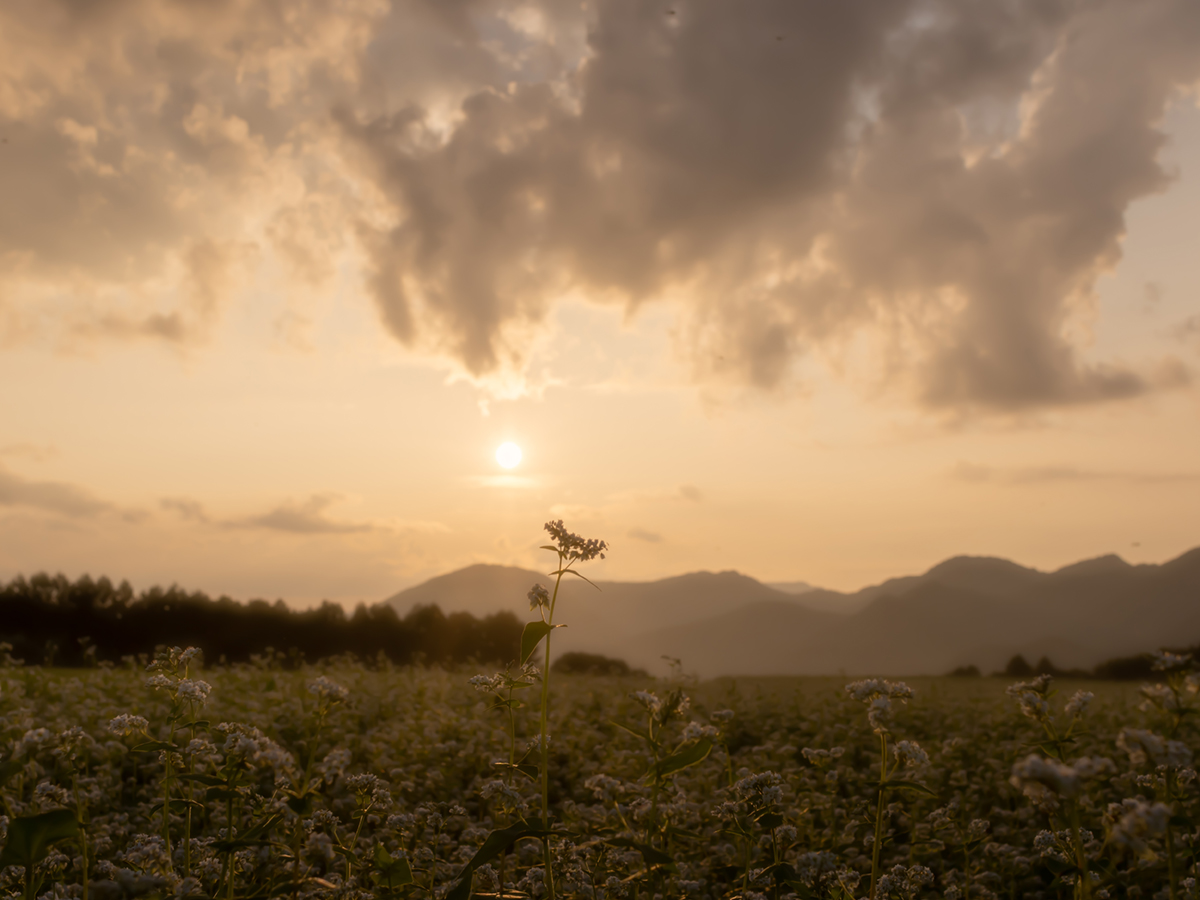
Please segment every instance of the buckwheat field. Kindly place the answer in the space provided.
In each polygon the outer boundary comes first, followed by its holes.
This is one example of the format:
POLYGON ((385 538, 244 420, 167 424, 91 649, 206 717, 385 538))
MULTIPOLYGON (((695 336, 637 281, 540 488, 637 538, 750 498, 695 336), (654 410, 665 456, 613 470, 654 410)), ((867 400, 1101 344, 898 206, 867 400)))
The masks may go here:
POLYGON ((1046 676, 1009 686, 996 680, 770 679, 693 683, 678 665, 668 680, 571 676, 546 671, 556 619, 557 584, 606 548, 548 524, 557 568, 528 598, 537 614, 505 672, 444 671, 342 660, 294 670, 270 655, 249 666, 205 667, 194 649, 163 649, 151 663, 70 671, 9 664, 0 671, 0 719, 7 756, 0 765, 4 842, 0 879, 7 895, 26 897, 283 897, 852 898, 1194 898, 1197 788, 1192 762, 1198 675, 1188 657, 1158 654, 1159 685, 1061 687, 1046 676))

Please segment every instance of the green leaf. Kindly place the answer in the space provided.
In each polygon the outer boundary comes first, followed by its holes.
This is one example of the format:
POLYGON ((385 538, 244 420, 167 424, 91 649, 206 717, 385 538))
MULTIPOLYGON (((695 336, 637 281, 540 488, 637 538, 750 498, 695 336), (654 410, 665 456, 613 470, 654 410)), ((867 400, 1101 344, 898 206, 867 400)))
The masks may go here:
POLYGON ((235 800, 243 796, 239 789, 223 786, 215 786, 208 789, 205 793, 205 801, 222 801, 235 800))
POLYGON ((193 774, 184 774, 176 776, 179 780, 195 782, 207 786, 227 786, 227 780, 220 777, 199 773, 193 774))
POLYGON ((160 741, 150 741, 134 746, 131 752, 150 752, 167 751, 178 752, 181 748, 172 742, 160 741))
POLYGON ((883 786, 883 790, 894 789, 900 789, 909 790, 932 797, 938 796, 933 790, 919 783, 905 780, 889 780, 883 786))
POLYGON ((0 868, 15 865, 24 866, 27 873, 32 873, 36 865, 45 859, 51 846, 56 843, 77 837, 79 833, 78 824, 74 812, 65 808, 40 814, 15 818, 9 823, 7 841, 0 855, 0 868))
POLYGON ((274 843, 266 837, 267 832, 282 818, 282 814, 273 814, 235 837, 234 839, 214 841, 212 846, 220 852, 229 852, 247 847, 274 843))
POLYGON ((509 769, 518 772, 534 781, 538 780, 539 770, 538 766, 530 764, 511 764, 503 762, 496 762, 492 764, 497 768, 509 769))
MULTIPOLYGON (((173 797, 170 801, 172 811, 186 808, 190 806, 195 810, 202 813, 206 811, 204 804, 186 798, 178 797, 173 797)), ((163 807, 164 803, 161 799, 150 808, 150 814, 158 813, 163 807)))
POLYGON ((556 546, 552 545, 543 545, 539 548, 542 549, 547 550, 558 553, 560 549, 556 546))
POLYGON ((784 817, 777 813, 768 811, 760 814, 755 821, 764 829, 770 830, 780 827, 784 822, 784 817))
POLYGON ((627 838, 614 838, 604 841, 609 845, 636 849, 642 856, 648 868, 661 867, 673 872, 677 870, 672 858, 667 854, 649 845, 640 843, 627 838))
POLYGON ((0 786, 6 784, 11 778, 22 770, 23 765, 19 760, 9 759, 0 764, 0 786))
POLYGON ((649 734, 645 731, 626 725, 614 720, 609 720, 613 725, 648 742, 652 741, 649 734))
POLYGON ((568 568, 566 568, 550 574, 571 574, 582 579, 586 582, 594 587, 598 590, 602 590, 596 584, 576 570, 568 568))
POLYGON ((506 828, 492 831, 458 877, 456 884, 444 895, 444 900, 469 900, 474 872, 478 868, 505 852, 518 840, 525 837, 535 837, 549 834, 540 820, 518 822, 506 828))
POLYGON ((377 844, 374 855, 374 862, 378 871, 372 873, 371 878, 377 884, 391 890, 414 883, 413 874, 407 857, 393 858, 382 844, 377 844))
POLYGON ((527 623, 522 633, 520 653, 520 664, 525 664, 536 649, 538 645, 554 628, 550 625, 540 620, 527 623))
POLYGON ((647 774, 648 779, 659 781, 674 773, 695 765, 707 758, 712 748, 712 741, 707 738, 701 738, 655 764, 647 774))
POLYGON ((1191 817, 1176 814, 1169 817, 1168 824, 1174 827, 1191 828, 1193 823, 1191 817))

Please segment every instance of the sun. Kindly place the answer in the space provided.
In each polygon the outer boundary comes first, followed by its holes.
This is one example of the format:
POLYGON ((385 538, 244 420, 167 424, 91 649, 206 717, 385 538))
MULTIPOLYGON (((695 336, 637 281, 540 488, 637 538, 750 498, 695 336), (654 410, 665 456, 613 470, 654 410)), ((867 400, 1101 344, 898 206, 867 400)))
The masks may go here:
POLYGON ((517 466, 521 462, 522 456, 522 452, 519 446, 512 442, 505 442, 498 447, 495 454, 496 461, 502 467, 506 469, 511 469, 517 466))

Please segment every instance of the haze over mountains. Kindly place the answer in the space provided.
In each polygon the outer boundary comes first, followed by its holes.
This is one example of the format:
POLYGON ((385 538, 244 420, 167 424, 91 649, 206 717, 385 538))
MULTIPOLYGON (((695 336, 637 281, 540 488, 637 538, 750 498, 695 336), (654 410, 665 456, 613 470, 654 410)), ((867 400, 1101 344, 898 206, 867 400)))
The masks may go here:
MULTIPOLYGON (((1060 667, 1090 667, 1111 657, 1200 642, 1200 551, 1200 547, 1162 565, 1131 565, 1116 555, 1101 556, 1046 573, 999 558, 962 556, 946 560, 922 575, 900 577, 848 594, 793 582, 772 587, 735 572, 698 572, 652 582, 599 582, 600 591, 577 579, 564 583, 556 618, 569 626, 555 633, 554 653, 576 649, 616 656, 653 671, 661 671, 663 654, 684 660, 685 669, 703 676, 789 674, 942 674, 960 665, 975 664, 985 671, 1001 668, 1015 652, 1032 659, 1047 655, 1060 667)), ((526 595, 533 582, 552 583, 544 574, 513 567, 476 565, 425 582, 387 599, 403 614, 415 605, 436 604, 446 612, 467 611, 479 616, 506 609, 528 618, 526 595)))

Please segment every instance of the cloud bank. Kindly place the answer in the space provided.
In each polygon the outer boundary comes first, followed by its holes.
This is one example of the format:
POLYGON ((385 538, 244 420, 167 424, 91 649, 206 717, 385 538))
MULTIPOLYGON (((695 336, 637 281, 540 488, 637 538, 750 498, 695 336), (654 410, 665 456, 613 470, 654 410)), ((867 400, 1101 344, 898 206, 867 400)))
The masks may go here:
POLYGON ((297 286, 316 290, 349 265, 391 336, 415 350, 445 355, 477 379, 520 373, 557 300, 575 295, 633 310, 652 302, 675 304, 679 349, 697 380, 784 389, 815 363, 860 374, 934 409, 1012 410, 1123 399, 1188 378, 1178 362, 1095 360, 1087 347, 1096 279, 1118 262, 1129 205, 1170 185, 1159 159, 1164 111, 1200 79, 1200 7, 1191 0, 998 0, 872 0, 844 5, 815 0, 596 0, 588 3, 463 0, 310 0, 281 6, 233 0, 202 8, 166 0, 23 1, 0 10, 0 189, 9 199, 0 213, 0 333, 7 341, 152 339, 182 345, 206 340, 226 309, 256 279, 275 278, 281 299, 297 286))

